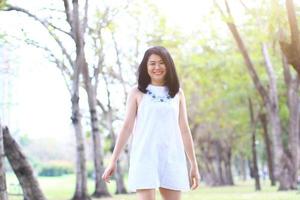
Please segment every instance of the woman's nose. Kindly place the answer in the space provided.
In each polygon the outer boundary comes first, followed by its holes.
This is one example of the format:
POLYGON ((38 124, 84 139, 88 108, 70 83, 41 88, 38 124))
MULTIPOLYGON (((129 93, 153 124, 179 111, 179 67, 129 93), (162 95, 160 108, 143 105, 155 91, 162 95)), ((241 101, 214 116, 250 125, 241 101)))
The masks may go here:
POLYGON ((158 64, 155 64, 155 68, 160 68, 160 63, 156 63, 158 64))

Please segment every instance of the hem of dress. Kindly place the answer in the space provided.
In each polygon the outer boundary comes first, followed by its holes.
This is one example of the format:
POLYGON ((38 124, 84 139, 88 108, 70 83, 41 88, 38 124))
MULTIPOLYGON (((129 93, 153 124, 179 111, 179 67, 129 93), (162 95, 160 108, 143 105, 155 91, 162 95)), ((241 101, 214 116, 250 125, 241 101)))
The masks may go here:
POLYGON ((162 185, 164 184, 156 186, 142 187, 129 188, 127 189, 131 192, 135 192, 139 189, 159 189, 160 187, 172 190, 175 190, 183 192, 188 192, 192 190, 189 188, 178 188, 166 185, 162 185))
POLYGON ((183 192, 189 192, 190 190, 190 188, 177 188, 165 185, 160 185, 162 186, 158 186, 160 187, 172 190, 175 190, 183 192))

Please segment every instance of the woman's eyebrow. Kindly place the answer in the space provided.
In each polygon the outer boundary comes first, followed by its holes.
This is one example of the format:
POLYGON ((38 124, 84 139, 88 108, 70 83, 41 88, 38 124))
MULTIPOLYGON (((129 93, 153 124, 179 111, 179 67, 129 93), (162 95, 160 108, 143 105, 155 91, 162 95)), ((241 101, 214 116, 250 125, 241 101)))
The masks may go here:
POLYGON ((154 61, 156 60, 149 60, 149 62, 162 62, 164 60, 160 60, 154 61))

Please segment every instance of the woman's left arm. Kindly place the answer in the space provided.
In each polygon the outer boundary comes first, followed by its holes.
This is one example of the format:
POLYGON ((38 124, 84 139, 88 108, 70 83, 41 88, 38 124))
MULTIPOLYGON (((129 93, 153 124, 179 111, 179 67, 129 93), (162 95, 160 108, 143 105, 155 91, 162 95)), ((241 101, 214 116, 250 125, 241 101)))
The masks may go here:
POLYGON ((187 113, 185 96, 182 89, 180 87, 179 94, 180 101, 179 106, 179 124, 182 137, 185 150, 186 153, 188 157, 191 167, 190 173, 191 183, 193 183, 192 189, 194 189, 198 187, 200 176, 198 171, 198 167, 195 154, 193 141, 190 129, 189 127, 187 113))

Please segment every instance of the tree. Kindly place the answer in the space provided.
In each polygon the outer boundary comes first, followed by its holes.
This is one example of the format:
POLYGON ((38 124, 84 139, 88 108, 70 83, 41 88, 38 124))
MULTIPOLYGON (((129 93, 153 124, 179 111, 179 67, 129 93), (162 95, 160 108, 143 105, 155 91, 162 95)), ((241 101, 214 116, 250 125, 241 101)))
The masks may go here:
POLYGON ((253 170, 255 181, 255 187, 256 191, 262 190, 261 189, 259 175, 257 160, 256 142, 256 127, 258 119, 258 115, 257 117, 254 116, 254 112, 252 103, 251 98, 248 99, 249 103, 249 109, 252 131, 251 130, 252 138, 252 156, 253 166, 253 170))
POLYGON ((272 64, 269 57, 266 45, 262 43, 262 50, 265 63, 265 67, 269 78, 269 91, 266 90, 258 76, 243 40, 236 26, 229 6, 227 0, 225 0, 225 4, 227 12, 227 17, 223 12, 221 8, 215 3, 223 17, 226 19, 226 23, 233 36, 244 59, 246 66, 254 84, 267 110, 269 121, 271 126, 271 130, 273 143, 273 149, 275 168, 275 176, 280 183, 279 190, 294 189, 296 188, 295 182, 296 182, 294 174, 293 165, 293 160, 297 157, 292 157, 288 151, 284 148, 282 140, 282 132, 281 121, 279 115, 279 107, 277 89, 275 76, 272 64))
POLYGON ((25 200, 46 200, 46 199, 43 193, 35 176, 32 168, 23 152, 22 152, 20 147, 11 135, 8 128, 4 126, 3 132, 3 136, 4 150, 11 166, 18 179, 23 191, 23 195, 25 200))
POLYGON ((295 188, 297 184, 298 175, 298 171, 300 167, 300 161, 299 157, 300 153, 300 132, 299 121, 300 123, 299 95, 296 93, 299 91, 300 77, 300 57, 299 59, 300 51, 300 45, 299 30, 296 15, 295 8, 293 0, 285 0, 290 30, 290 43, 285 42, 283 37, 279 38, 280 42, 281 49, 283 53, 282 57, 284 70, 284 79, 288 87, 287 95, 288 97, 288 105, 290 109, 290 117, 289 138, 289 142, 290 146, 289 151, 293 159, 291 160, 292 164, 292 168, 293 184, 295 188), (291 74, 289 69, 288 64, 292 65, 298 75, 296 78, 293 78, 291 74))
MULTIPOLYGON (((93 158, 94 160, 95 182, 95 190, 93 194, 94 197, 110 196, 107 189, 105 182, 101 178, 103 171, 104 173, 103 164, 101 150, 102 150, 101 143, 99 128, 98 113, 96 108, 97 82, 95 81, 96 84, 92 85, 92 79, 89 74, 89 68, 88 64, 86 60, 85 52, 84 48, 85 44, 84 34, 87 27, 88 0, 86 0, 85 5, 85 16, 82 22, 79 18, 78 13, 75 19, 72 19, 71 18, 69 23, 72 29, 70 30, 75 29, 77 33, 76 34, 78 38, 75 40, 76 44, 76 50, 80 53, 76 55, 81 59, 80 63, 81 67, 81 72, 83 76, 85 89, 87 94, 90 114, 91 129, 93 140, 93 150, 94 154, 93 158), (75 24, 78 25, 72 28, 73 24, 73 20, 75 20, 75 24)), ((66 13, 71 12, 67 8, 68 0, 64 0, 65 7, 66 9, 66 13)), ((96 79, 98 78, 98 73, 95 73, 96 79)), ((99 68, 94 71, 98 72, 100 66, 96 66, 99 68)), ((75 9, 74 6, 74 0, 73 3, 73 9, 75 9)), ((66 15, 70 15, 70 13, 66 15)), ((75 15, 72 16, 75 17, 75 15)))
POLYGON ((83 24, 79 18, 78 1, 76 0, 73 1, 73 11, 71 16, 71 12, 68 0, 64 0, 65 11, 67 20, 71 27, 71 34, 74 40, 76 47, 76 59, 74 65, 74 70, 72 86, 71 90, 72 114, 72 123, 74 127, 75 131, 77 152, 76 157, 76 187, 74 195, 72 199, 75 200, 81 200, 90 199, 87 192, 87 183, 86 162, 84 142, 82 131, 81 119, 79 105, 79 82, 80 84, 79 76, 83 68, 86 64, 84 50, 84 36, 83 34, 85 29, 87 17, 85 12, 86 17, 83 24))
MULTIPOLYGON (((79 17, 79 10, 78 1, 74 0, 72 3, 72 10, 68 1, 69 0, 63 0, 64 5, 66 18, 67 23, 70 25, 70 32, 65 31, 57 26, 51 23, 46 20, 41 19, 37 16, 31 13, 27 10, 19 7, 7 4, 4 8, 5 11, 17 11, 25 14, 32 18, 38 22, 46 29, 53 40, 54 40, 61 50, 63 55, 66 59, 69 64, 61 63, 59 58, 57 58, 53 52, 48 48, 35 43, 33 44, 42 48, 48 52, 50 52, 50 55, 54 60, 60 70, 62 70, 64 76, 69 75, 70 80, 71 78, 69 89, 71 97, 72 111, 71 118, 74 129, 76 141, 76 189, 73 198, 74 200, 78 199, 82 200, 85 199, 89 199, 87 192, 87 176, 85 162, 85 152, 81 121, 81 116, 79 106, 79 85, 80 81, 79 76, 82 70, 85 63, 84 50, 84 36, 83 34, 86 26, 87 16, 81 21, 79 17), (76 56, 74 61, 70 54, 60 38, 56 35, 55 31, 59 31, 58 32, 68 36, 73 40, 76 51, 76 56), (68 68, 68 64, 70 67, 68 68)), ((85 16, 88 14, 85 12, 85 16)))
POLYGON ((268 169, 269 177, 271 181, 271 185, 274 186, 275 186, 275 180, 273 166, 273 156, 271 148, 271 141, 269 136, 268 129, 267 118, 265 113, 260 113, 259 118, 260 118, 260 122, 262 126, 263 130, 263 135, 265 146, 267 157, 268 169))
POLYGON ((293 1, 294 0, 286 0, 286 7, 290 29, 291 34, 290 37, 290 43, 288 43, 281 38, 280 37, 281 41, 280 42, 281 48, 287 59, 287 62, 292 65, 297 72, 300 77, 300 60, 299 56, 300 52, 300 43, 299 32, 296 15, 295 8, 293 1))
POLYGON ((8 200, 7 192, 6 181, 5 171, 4 162, 5 153, 4 152, 3 135, 2 126, 0 120, 0 199, 3 200, 8 200))

